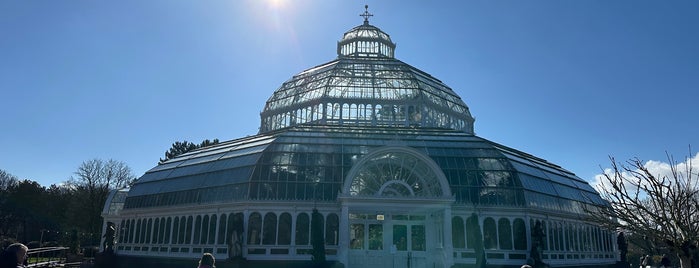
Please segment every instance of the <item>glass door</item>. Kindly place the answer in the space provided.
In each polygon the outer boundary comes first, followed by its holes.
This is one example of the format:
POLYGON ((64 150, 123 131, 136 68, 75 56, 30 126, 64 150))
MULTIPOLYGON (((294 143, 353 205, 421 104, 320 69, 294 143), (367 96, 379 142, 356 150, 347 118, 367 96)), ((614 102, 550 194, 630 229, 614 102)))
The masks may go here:
POLYGON ((385 246, 385 242, 384 223, 376 218, 376 215, 350 214, 349 255, 349 267, 368 267, 387 268, 391 264, 386 257, 385 246))
POLYGON ((426 246, 426 235, 424 222, 393 222, 391 227, 392 233, 392 239, 391 252, 394 256, 395 267, 425 267, 427 261, 426 246))
POLYGON ((418 268, 429 267, 427 249, 427 237, 425 215, 384 215, 362 214, 350 214, 349 239, 349 267, 378 267, 382 268, 401 267, 418 268))

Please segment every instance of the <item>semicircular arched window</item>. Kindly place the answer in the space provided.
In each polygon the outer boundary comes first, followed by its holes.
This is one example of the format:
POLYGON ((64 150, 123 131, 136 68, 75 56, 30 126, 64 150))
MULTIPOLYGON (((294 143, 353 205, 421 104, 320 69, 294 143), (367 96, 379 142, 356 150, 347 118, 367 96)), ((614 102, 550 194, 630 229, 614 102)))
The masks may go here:
POLYGON ((367 157, 369 157, 356 172, 351 184, 349 191, 351 196, 370 196, 393 197, 441 197, 443 193, 437 176, 432 170, 429 165, 417 157, 409 153, 400 151, 390 151, 367 157))

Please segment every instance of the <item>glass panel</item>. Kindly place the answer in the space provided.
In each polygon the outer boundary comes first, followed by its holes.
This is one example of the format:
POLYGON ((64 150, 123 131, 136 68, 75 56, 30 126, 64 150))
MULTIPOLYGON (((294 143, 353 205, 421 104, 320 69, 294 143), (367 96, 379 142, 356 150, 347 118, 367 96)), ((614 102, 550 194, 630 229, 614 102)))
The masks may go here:
POLYGON ((497 249, 497 232, 495 222, 493 218, 488 217, 484 220, 483 227, 483 244, 485 249, 497 249))
POLYGON ((146 235, 146 238, 145 243, 150 243, 151 241, 152 222, 152 219, 148 219, 146 235))
POLYGON ((259 245, 261 241, 260 237, 260 233, 262 226, 262 215, 256 212, 250 215, 248 221, 248 244, 253 245, 259 245))
POLYGON ((527 244, 526 229, 524 220, 520 218, 514 220, 513 224, 514 244, 514 249, 517 250, 526 250, 527 248, 527 244))
POLYGON ((426 250, 425 241, 425 226, 423 225, 412 225, 411 228, 411 249, 414 251, 424 251, 426 250))
POLYGON ((350 227, 350 249, 364 249, 364 224, 351 224, 350 227))
POLYGON ((210 220, 208 232, 208 244, 212 245, 215 244, 216 236, 216 231, 217 215, 213 214, 215 215, 212 215, 210 220))
POLYGON ((309 223, 310 223, 308 214, 304 213, 302 213, 297 216, 295 234, 296 232, 295 244, 298 245, 308 245, 309 241, 309 223))
POLYGON ((198 244, 200 243, 201 231, 201 221, 202 219, 200 215, 196 217, 196 219, 194 227, 195 227, 194 234, 194 244, 198 244))
POLYGON ((368 236, 369 244, 369 250, 383 250, 383 225, 379 224, 369 224, 369 238, 368 236))
POLYGON ((202 228, 201 231, 200 243, 202 244, 206 244, 207 242, 208 237, 209 233, 209 215, 205 215, 203 218, 202 224, 201 227, 202 228))
POLYGON ((292 221, 291 216, 289 213, 282 213, 279 220, 278 235, 279 235, 278 244, 281 245, 289 245, 291 242, 291 225, 292 221))
POLYGON ((262 235, 263 239, 263 244, 266 245, 274 245, 276 242, 276 240, 277 218, 275 214, 270 212, 265 215, 264 220, 264 224, 263 226, 264 230, 262 235))
POLYGON ((143 230, 142 225, 142 220, 140 219, 138 219, 135 226, 134 230, 135 234, 134 241, 136 243, 141 243, 141 231, 143 230))
POLYGON ((337 245, 338 237, 339 218, 338 218, 337 214, 331 213, 327 216, 326 225, 326 232, 325 237, 326 245, 337 245))
POLYGON ((222 213, 219 221, 218 232, 218 244, 221 245, 226 244, 227 240, 227 232, 226 234, 227 226, 227 215, 222 213))
POLYGON ((399 252, 400 251, 406 251, 407 249, 407 226, 405 225, 393 225, 393 244, 399 252))
POLYGON ((154 244, 158 243, 158 241, 160 237, 160 219, 158 218, 156 218, 154 223, 153 230, 153 242, 154 244))
POLYGON ((500 249, 504 249, 511 250, 512 248, 512 237, 511 233, 512 233, 510 224, 509 220, 505 218, 502 218, 498 220, 498 235, 499 239, 500 249))
POLYGON ((464 223, 462 218, 458 216, 456 216, 452 218, 452 239, 453 247, 456 248, 465 248, 465 242, 464 223))

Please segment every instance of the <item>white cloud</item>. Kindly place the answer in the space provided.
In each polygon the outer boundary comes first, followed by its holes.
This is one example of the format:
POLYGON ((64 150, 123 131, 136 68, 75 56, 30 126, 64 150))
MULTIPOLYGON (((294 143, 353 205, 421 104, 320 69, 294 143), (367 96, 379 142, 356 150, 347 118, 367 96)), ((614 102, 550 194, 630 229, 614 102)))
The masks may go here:
MULTIPOLYGON (((654 160, 649 160, 642 165, 649 170, 651 174, 659 178, 665 177, 672 178, 672 163, 654 160)), ((691 162, 692 175, 695 180, 698 178, 699 166, 699 152, 694 157, 683 159, 684 161, 680 162, 675 165, 679 175, 686 179, 689 166, 691 162)), ((602 171, 605 173, 595 175, 593 179, 590 183, 594 188, 599 190, 602 186, 607 189, 608 185, 604 183, 606 180, 603 174, 613 175, 613 170, 610 168, 606 168, 602 171)), ((623 176, 628 177, 631 175, 624 171, 623 176)), ((628 165, 624 160, 621 164, 628 165)))

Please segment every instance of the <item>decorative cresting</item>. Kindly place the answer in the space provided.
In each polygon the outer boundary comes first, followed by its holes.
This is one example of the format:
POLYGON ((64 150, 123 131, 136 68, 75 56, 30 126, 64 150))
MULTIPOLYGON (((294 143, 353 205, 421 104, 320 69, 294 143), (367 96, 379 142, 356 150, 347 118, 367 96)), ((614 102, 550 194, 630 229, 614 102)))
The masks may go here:
POLYGON ((352 197, 409 198, 450 199, 451 193, 445 177, 437 165, 428 157, 410 147, 395 147, 383 147, 365 156, 355 164, 348 174, 343 187, 343 196, 352 197))
POLYGON ((387 34, 378 28, 369 24, 368 18, 371 14, 365 11, 363 24, 349 30, 337 44, 338 59, 306 70, 283 83, 268 100, 261 114, 260 134, 298 125, 337 125, 360 126, 445 128, 459 130, 473 135, 473 125, 475 120, 471 115, 468 107, 452 89, 431 75, 394 58, 395 45, 387 34))

